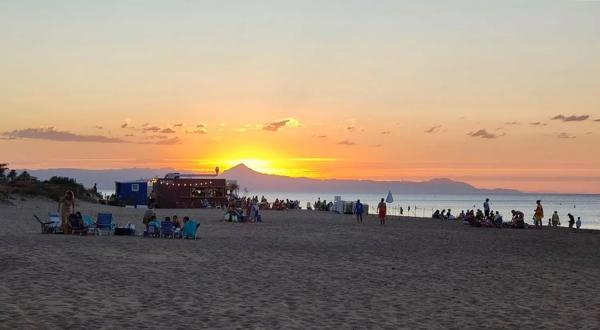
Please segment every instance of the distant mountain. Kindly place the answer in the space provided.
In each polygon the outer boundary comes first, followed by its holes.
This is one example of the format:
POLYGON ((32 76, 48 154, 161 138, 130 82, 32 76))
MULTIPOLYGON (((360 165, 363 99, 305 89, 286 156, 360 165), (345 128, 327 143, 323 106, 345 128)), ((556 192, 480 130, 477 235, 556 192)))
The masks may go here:
POLYGON ((246 188, 251 191, 271 191, 339 193, 384 193, 389 192, 405 194, 480 194, 484 193, 499 194, 519 194, 518 190, 502 189, 479 189, 469 184, 448 179, 434 179, 422 182, 402 181, 347 180, 299 178, 266 174, 254 171, 242 163, 222 173, 222 176, 228 179, 236 179, 241 189, 246 188))
MULTIPOLYGON (((237 180, 238 184, 242 190, 246 188, 250 191, 277 191, 315 193, 378 193, 382 194, 388 191, 398 194, 519 194, 518 190, 502 189, 479 189, 466 183, 443 178, 420 182, 406 181, 345 180, 300 178, 266 174, 255 171, 243 164, 240 164, 224 172, 219 176, 231 180, 237 180)), ((162 177, 171 172, 185 172, 167 168, 157 169, 138 168, 105 170, 64 169, 28 170, 32 175, 44 180, 54 176, 64 176, 74 178, 85 186, 90 188, 96 182, 99 189, 114 189, 114 181, 134 181, 140 179, 150 179, 156 177, 162 177)))
POLYGON ((135 181, 141 179, 151 179, 155 177, 163 177, 168 173, 177 171, 168 168, 158 169, 139 168, 119 169, 114 169, 92 170, 83 169, 61 168, 56 169, 26 170, 32 175, 41 180, 46 180, 53 176, 61 176, 73 178, 78 182, 89 188, 91 188, 96 182, 98 189, 115 190, 115 181, 135 181))

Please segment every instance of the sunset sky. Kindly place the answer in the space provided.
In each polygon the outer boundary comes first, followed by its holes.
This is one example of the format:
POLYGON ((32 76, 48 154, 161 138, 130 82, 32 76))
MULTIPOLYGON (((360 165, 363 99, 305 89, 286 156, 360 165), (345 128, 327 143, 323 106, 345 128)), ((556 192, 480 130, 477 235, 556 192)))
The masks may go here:
POLYGON ((86 168, 167 167, 188 171, 230 167, 242 161, 258 171, 295 176, 389 180, 423 180, 446 177, 488 188, 518 188, 526 191, 600 193, 600 1, 282 1, 14 1, 0 1, 0 162, 8 162, 11 167, 34 169, 64 167, 86 168))

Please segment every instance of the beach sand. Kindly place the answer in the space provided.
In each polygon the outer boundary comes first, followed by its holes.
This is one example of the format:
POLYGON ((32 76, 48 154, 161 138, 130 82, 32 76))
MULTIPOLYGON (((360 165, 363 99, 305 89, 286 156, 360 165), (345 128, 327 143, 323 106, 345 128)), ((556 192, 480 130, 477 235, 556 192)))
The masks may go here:
MULTIPOLYGON (((600 232, 561 229, 525 230, 474 228, 455 222, 426 219, 392 218, 382 227, 374 217, 366 217, 364 225, 357 225, 351 216, 309 211, 283 211, 263 212, 264 224, 242 224, 221 222, 222 210, 156 210, 159 215, 188 215, 201 221, 200 239, 195 241, 114 236, 95 236, 41 235, 32 214, 43 216, 57 207, 52 201, 27 198, 27 201, 13 201, 16 205, 0 205, 0 328, 95 328, 112 329, 135 328, 258 328, 335 328, 339 329, 402 328, 568 328, 587 329, 600 328, 600 232)), ((106 211, 113 213, 119 223, 135 223, 140 230, 143 211, 82 203, 77 208, 86 215, 106 211)))

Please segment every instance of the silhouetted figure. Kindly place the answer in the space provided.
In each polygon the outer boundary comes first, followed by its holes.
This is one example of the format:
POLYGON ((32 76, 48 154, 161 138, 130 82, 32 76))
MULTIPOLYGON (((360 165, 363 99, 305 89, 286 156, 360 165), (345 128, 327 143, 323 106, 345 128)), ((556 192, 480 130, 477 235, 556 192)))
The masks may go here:
POLYGON ((355 205, 355 212, 357 223, 362 223, 363 221, 363 215, 364 209, 363 204, 358 199, 355 205))
POLYGON ((385 223, 387 211, 387 207, 383 197, 378 205, 377 210, 381 225, 384 225, 385 223))
POLYGON ((569 222, 569 228, 573 228, 574 224, 575 224, 575 220, 574 216, 570 213, 568 215, 569 220, 568 224, 569 222))

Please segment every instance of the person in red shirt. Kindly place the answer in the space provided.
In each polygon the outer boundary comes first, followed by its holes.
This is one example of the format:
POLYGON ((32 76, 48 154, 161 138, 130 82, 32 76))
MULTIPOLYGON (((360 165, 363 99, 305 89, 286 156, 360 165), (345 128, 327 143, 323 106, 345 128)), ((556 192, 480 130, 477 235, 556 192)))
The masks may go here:
POLYGON ((383 225, 385 224, 387 209, 386 202, 385 204, 383 197, 378 205, 377 210, 380 221, 380 224, 383 225))

